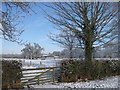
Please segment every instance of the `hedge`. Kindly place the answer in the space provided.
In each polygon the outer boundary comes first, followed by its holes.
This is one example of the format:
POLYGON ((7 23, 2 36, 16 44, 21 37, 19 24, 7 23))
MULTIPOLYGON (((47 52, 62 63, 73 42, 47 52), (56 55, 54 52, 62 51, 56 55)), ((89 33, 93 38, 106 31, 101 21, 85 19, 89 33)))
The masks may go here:
POLYGON ((89 80, 99 79, 104 78, 110 76, 120 75, 120 60, 94 60, 88 63, 87 61, 81 60, 66 60, 62 61, 61 67, 61 71, 60 80, 62 82, 75 82, 79 80, 80 78, 82 81, 86 81, 86 79, 89 80))
POLYGON ((22 69, 21 71, 22 63, 19 61, 15 61, 13 60, 9 61, 3 60, 2 63, 2 89, 3 89, 7 88, 5 89, 12 88, 21 88, 19 87, 14 87, 13 84, 17 82, 20 82, 20 78, 22 77, 22 69))

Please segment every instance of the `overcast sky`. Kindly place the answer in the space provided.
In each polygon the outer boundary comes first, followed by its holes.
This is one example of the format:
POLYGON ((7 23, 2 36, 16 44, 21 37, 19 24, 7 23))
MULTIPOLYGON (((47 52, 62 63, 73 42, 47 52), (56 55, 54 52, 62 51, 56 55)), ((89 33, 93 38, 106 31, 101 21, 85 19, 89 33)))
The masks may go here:
MULTIPOLYGON (((37 43, 42 47, 45 49, 44 52, 45 53, 53 52, 54 51, 58 51, 62 50, 62 48, 55 44, 53 44, 54 42, 48 38, 48 35, 50 35, 50 32, 55 33, 57 33, 57 30, 55 29, 53 24, 48 21, 45 17, 45 15, 42 10, 41 10, 37 8, 37 14, 34 13, 30 16, 26 16, 26 17, 23 23, 22 24, 21 29, 24 29, 25 30, 23 34, 21 35, 21 39, 24 39, 22 40, 27 41, 33 43, 37 43)), ((21 49, 25 47, 23 46, 21 46, 16 43, 12 42, 7 42, 9 41, 2 40, 2 53, 5 54, 17 54, 21 53, 21 49)))

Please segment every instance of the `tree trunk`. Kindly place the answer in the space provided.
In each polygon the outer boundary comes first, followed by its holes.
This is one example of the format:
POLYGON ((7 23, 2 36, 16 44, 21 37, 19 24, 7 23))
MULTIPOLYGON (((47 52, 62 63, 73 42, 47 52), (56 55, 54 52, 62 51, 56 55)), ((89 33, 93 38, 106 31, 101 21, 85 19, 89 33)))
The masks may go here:
POLYGON ((89 42, 85 42, 85 60, 87 61, 91 61, 92 59, 92 44, 91 46, 89 42))
POLYGON ((85 42, 85 63, 86 61, 85 66, 85 70, 87 77, 89 77, 92 75, 88 75, 91 73, 93 67, 92 62, 92 54, 93 50, 92 49, 92 44, 91 46, 89 42, 85 42))
POLYGON ((69 55, 70 59, 74 58, 72 56, 72 47, 70 47, 69 50, 70 50, 69 55))

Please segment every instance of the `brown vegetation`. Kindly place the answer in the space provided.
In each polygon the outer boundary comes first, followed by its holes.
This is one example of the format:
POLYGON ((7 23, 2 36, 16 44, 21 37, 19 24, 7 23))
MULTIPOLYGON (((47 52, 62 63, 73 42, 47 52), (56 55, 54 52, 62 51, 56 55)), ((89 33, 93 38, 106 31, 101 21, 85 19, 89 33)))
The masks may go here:
POLYGON ((63 82, 75 82, 79 80, 79 79, 83 79, 81 80, 84 81, 87 79, 88 80, 92 80, 99 79, 111 76, 120 75, 120 68, 119 63, 120 65, 120 60, 110 60, 112 61, 105 60, 107 61, 101 60, 100 61, 96 60, 92 61, 90 66, 88 66, 88 61, 86 64, 86 61, 82 60, 77 61, 73 60, 66 60, 62 62, 61 70, 61 74, 60 81, 63 82))
POLYGON ((21 62, 15 61, 2 61, 2 88, 3 90, 6 89, 13 88, 11 89, 16 88, 21 88, 23 87, 19 85, 15 85, 15 83, 19 83, 20 81, 21 76, 22 78, 21 66, 22 66, 21 62))

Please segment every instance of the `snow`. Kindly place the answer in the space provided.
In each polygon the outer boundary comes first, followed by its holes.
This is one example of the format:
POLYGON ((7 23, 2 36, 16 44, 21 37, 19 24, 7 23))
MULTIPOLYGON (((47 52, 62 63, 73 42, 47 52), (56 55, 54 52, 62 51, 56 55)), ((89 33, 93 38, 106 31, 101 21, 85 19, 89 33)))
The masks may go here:
MULTIPOLYGON (((48 83, 37 85, 32 85, 32 87, 37 88, 117 88, 118 86, 118 76, 112 76, 114 77, 110 77, 103 80, 98 80, 83 82, 79 82, 63 83, 48 83)), ((24 59, 12 58, 14 59, 10 58, 11 59, 7 58, 3 60, 15 60, 19 61, 18 60, 22 61, 22 68, 25 69, 39 68, 44 67, 54 67, 58 66, 58 68, 60 64, 59 62, 63 59, 48 59, 44 60, 38 59, 34 60, 28 59, 24 59)), ((33 71, 35 70, 32 70, 28 71, 23 71, 23 73, 39 72, 42 71, 44 72, 46 70, 42 70, 38 71, 40 70, 33 71)), ((107 59, 106 58, 104 59, 102 58, 104 60, 110 60, 109 58, 107 59)), ((97 58, 97 60, 100 60, 101 58, 97 58)), ((29 77, 29 79, 32 78, 34 77, 29 77)), ((27 79, 25 78, 20 78, 23 79, 27 79)), ((118 60, 116 59, 118 58, 114 59, 114 60, 118 60)), ((34 75, 39 75, 37 74, 36 74, 34 75)), ((24 76, 26 76, 25 74, 24 76)), ((120 79, 120 76, 119 77, 120 79)))
POLYGON ((24 66, 21 68, 26 69, 33 69, 37 67, 33 66, 24 66))
POLYGON ((25 59, 11 58, 3 58, 3 60, 11 60, 22 61, 22 69, 26 69, 37 68, 50 67, 59 67, 60 65, 60 63, 59 62, 63 59, 47 59, 43 60, 39 59, 25 59))
MULTIPOLYGON (((22 68, 25 69, 37 68, 50 67, 59 67, 60 65, 60 61, 64 60, 65 59, 66 60, 68 60, 64 58, 64 59, 47 59, 43 60, 39 59, 26 59, 12 58, 3 58, 3 60, 11 60, 22 61, 22 68)), ((94 58, 97 60, 118 60, 118 58, 94 58)), ((78 60, 80 60, 79 58, 78 60)))
POLYGON ((120 76, 111 76, 113 77, 109 77, 103 80, 98 80, 83 82, 78 82, 64 83, 47 83, 39 85, 31 85, 31 87, 36 88, 117 88, 118 86, 118 78, 120 78, 120 76))
POLYGON ((39 59, 35 60, 25 59, 27 60, 23 60, 23 61, 23 68, 27 68, 25 67, 24 66, 27 65, 28 65, 39 68, 44 67, 55 67, 60 65, 59 61, 61 61, 61 59, 49 59, 43 60, 39 59))

